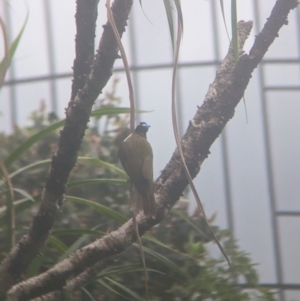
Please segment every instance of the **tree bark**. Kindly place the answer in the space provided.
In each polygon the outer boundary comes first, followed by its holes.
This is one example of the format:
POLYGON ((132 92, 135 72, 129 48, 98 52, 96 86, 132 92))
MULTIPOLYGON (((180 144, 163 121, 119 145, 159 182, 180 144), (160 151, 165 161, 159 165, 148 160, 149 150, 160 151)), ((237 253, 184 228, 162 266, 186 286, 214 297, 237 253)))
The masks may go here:
MULTIPOLYGON (((10 252, 0 266, 0 299, 10 289, 12 285, 19 282, 30 263, 38 254, 43 246, 48 237, 49 233, 53 226, 59 205, 62 200, 68 178, 70 173, 76 162, 80 145, 89 121, 92 106, 111 76, 114 63, 118 57, 118 46, 109 22, 104 25, 104 30, 92 68, 90 66, 94 44, 96 14, 97 0, 91 0, 89 1, 77 1, 77 7, 85 8, 81 14, 77 13, 76 18, 78 28, 76 39, 76 57, 74 63, 74 77, 72 91, 72 96, 66 111, 66 122, 61 132, 57 151, 53 156, 48 178, 46 182, 42 197, 42 201, 37 213, 34 217, 28 233, 19 242, 10 252), (87 50, 83 51, 81 43, 88 42, 87 50), (91 19, 84 25, 85 19, 82 18, 82 14, 91 19), (84 83, 80 78, 84 76, 84 83), (79 67, 83 67, 82 71, 79 67)), ((111 7, 120 36, 124 33, 133 0, 115 0, 111 7)))
MULTIPOLYGON (((234 60, 231 47, 217 74, 215 81, 210 87, 202 105, 197 111, 190 123, 182 139, 182 145, 186 162, 192 177, 196 176, 203 162, 207 157, 211 146, 221 133, 228 121, 234 116, 235 108, 243 96, 253 72, 276 37, 281 27, 287 23, 287 17, 291 9, 297 8, 297 0, 278 0, 262 30, 256 38, 249 54, 242 53, 242 48, 246 38, 252 26, 252 22, 239 22, 239 36, 240 58, 236 64, 234 60)), ((136 239, 133 221, 129 220, 118 229, 108 234, 89 245, 84 247, 46 272, 14 286, 8 293, 7 301, 27 300, 44 295, 47 301, 46 294, 63 289, 67 284, 67 280, 74 279, 81 273, 98 262, 121 252, 133 243, 136 239)), ((141 213, 136 217, 140 235, 162 220, 181 195, 188 183, 183 169, 178 151, 176 149, 171 159, 156 182, 155 193, 158 206, 158 212, 155 219, 147 218, 141 213)), ((76 98, 78 101, 85 95, 79 92, 76 98)))

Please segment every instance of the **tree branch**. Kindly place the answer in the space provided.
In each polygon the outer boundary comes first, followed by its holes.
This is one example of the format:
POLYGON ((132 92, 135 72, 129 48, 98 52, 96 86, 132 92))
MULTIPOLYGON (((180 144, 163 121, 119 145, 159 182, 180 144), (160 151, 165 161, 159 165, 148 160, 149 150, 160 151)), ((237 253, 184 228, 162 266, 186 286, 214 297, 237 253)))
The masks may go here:
POLYGON ((76 0, 76 12, 75 16, 77 33, 75 39, 75 56, 73 70, 73 77, 71 97, 71 101, 73 102, 79 90, 83 88, 87 81, 88 76, 90 73, 94 58, 95 40, 95 36, 96 24, 97 16, 98 0, 92 0, 88 1, 84 0, 76 0))
MULTIPOLYGON (((233 117, 235 108, 242 97, 248 84, 253 72, 271 44, 278 35, 279 30, 287 21, 287 14, 298 5, 296 0, 278 0, 275 5, 262 31, 257 37, 249 54, 242 54, 239 60, 235 65, 231 48, 220 68, 214 82, 210 87, 203 104, 197 111, 190 123, 185 134, 182 139, 182 145, 186 162, 190 172, 193 177, 198 173, 203 162, 208 156, 210 147, 220 134, 228 121, 233 117)), ((99 261, 110 257, 121 252, 136 240, 133 222, 130 220, 118 229, 106 235, 102 238, 81 249, 43 274, 23 282, 13 287, 8 294, 8 301, 27 300, 63 288, 66 284, 67 280, 75 277, 99 261)), ((156 199, 159 207, 156 219, 147 218, 141 213, 136 217, 140 235, 162 220, 181 195, 188 183, 176 149, 170 161, 156 182, 156 199)), ((252 22, 242 22, 239 25, 240 49, 252 26, 252 22)))
POLYGON ((73 279, 67 282, 67 283, 63 289, 55 291, 52 292, 30 300, 31 301, 62 301, 70 299, 71 300, 72 299, 72 295, 77 288, 83 287, 88 283, 101 272, 101 271, 114 262, 114 258, 108 258, 99 262, 95 265, 87 269, 73 279))
MULTIPOLYGON (((118 56, 118 48, 115 37, 109 22, 103 26, 104 30, 93 65, 92 70, 83 88, 83 81, 79 80, 77 74, 74 77, 72 92, 72 96, 77 92, 76 97, 70 101, 66 112, 66 122, 59 139, 57 152, 53 155, 48 178, 43 193, 42 200, 38 212, 34 217, 29 231, 11 251, 5 259, 0 268, 0 299, 9 290, 12 285, 20 281, 30 262, 37 256, 44 244, 54 223, 58 207, 58 201, 62 198, 69 175, 77 160, 77 155, 90 115, 93 104, 111 76, 113 65, 118 56)), ((132 5, 132 0, 115 0, 112 6, 112 9, 117 27, 121 37, 125 29, 129 13, 132 5)), ((79 72, 78 69, 82 64, 81 63, 86 59, 85 67, 81 74, 85 76, 91 60, 91 50, 93 45, 88 46, 89 50, 83 54, 80 49, 79 45, 76 45, 76 58, 74 64, 74 72, 79 72), (81 57, 81 54, 88 57, 81 57)), ((87 5, 85 13, 91 17, 92 23, 95 21, 95 11, 87 5)), ((85 30, 77 30, 76 42, 83 41, 81 34, 86 33, 85 30)), ((87 40, 91 44, 91 35, 93 35, 91 23, 87 30, 90 35, 87 40)), ((81 24, 79 14, 76 14, 77 25, 81 24)))

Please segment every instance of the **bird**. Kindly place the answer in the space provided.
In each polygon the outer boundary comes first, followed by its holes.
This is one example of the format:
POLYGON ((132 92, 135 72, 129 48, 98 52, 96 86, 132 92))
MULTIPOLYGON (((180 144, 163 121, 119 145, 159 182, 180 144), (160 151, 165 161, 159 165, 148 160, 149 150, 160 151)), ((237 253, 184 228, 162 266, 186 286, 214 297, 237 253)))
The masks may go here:
POLYGON ((135 215, 143 209, 145 216, 155 218, 156 216, 156 204, 154 195, 153 172, 153 152, 150 144, 147 140, 146 134, 150 126, 145 122, 140 122, 135 129, 133 133, 128 136, 120 145, 118 151, 118 156, 126 173, 130 179, 131 187, 131 201, 132 203, 131 208, 135 215))

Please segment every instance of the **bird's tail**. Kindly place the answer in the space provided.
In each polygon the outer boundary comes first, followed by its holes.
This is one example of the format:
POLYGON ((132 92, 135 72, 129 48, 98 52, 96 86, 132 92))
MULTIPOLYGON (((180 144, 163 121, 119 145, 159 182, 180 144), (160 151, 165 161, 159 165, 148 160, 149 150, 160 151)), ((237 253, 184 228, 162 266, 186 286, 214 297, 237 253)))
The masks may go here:
POLYGON ((144 212, 145 216, 155 218, 156 216, 157 210, 156 205, 153 188, 148 190, 147 193, 142 195, 136 188, 133 184, 131 188, 132 192, 131 202, 131 208, 135 215, 137 215, 142 209, 144 212))

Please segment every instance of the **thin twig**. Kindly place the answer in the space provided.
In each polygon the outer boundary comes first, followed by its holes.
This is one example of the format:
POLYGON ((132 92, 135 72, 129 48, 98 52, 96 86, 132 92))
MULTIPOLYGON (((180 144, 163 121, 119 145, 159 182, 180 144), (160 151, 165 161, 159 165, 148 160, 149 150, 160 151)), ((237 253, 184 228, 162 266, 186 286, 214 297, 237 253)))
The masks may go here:
MULTIPOLYGON (((195 177, 204 161, 207 157, 211 146, 221 133, 225 125, 234 115, 235 108, 241 99, 248 84, 254 70, 278 34, 279 29, 285 24, 290 10, 297 6, 297 0, 278 0, 275 5, 263 29, 256 39, 249 55, 243 54, 233 69, 230 61, 222 67, 227 80, 223 80, 222 74, 218 73, 214 84, 210 86, 203 105, 198 109, 181 141, 185 159, 191 176, 195 177)), ((131 219, 116 230, 78 251, 43 274, 18 284, 11 289, 8 295, 7 301, 27 300, 64 287, 66 279, 76 276, 87 268, 92 266, 101 259, 108 258, 123 251, 135 241, 136 237, 133 223, 131 219)), ((178 151, 175 151, 170 161, 156 181, 156 191, 158 210, 156 219, 146 218, 142 212, 136 217, 140 235, 162 220, 179 198, 188 183, 186 176, 184 172, 178 151)), ((253 22, 242 22, 242 34, 248 35, 253 22)))

